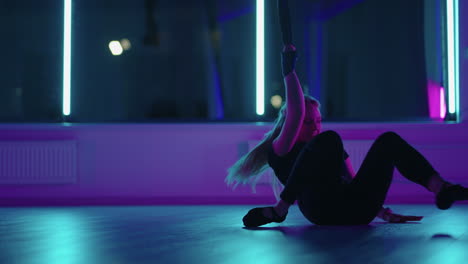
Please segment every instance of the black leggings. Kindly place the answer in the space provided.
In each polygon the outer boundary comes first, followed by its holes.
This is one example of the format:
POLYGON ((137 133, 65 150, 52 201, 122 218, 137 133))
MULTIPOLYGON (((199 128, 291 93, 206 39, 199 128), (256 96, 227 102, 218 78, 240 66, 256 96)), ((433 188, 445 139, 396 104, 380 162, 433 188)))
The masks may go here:
POLYGON ((327 225, 343 225, 368 224, 374 219, 384 203, 393 175, 394 166, 406 178, 427 188, 428 181, 433 174, 437 173, 424 157, 397 134, 393 132, 387 132, 379 136, 368 152, 360 168, 352 182, 348 184, 342 182, 342 175, 344 170, 343 149, 343 144, 339 135, 333 131, 328 131, 318 135, 305 146, 297 158, 286 185, 281 195, 281 199, 291 204, 297 199, 299 207, 304 216, 313 223, 327 225))

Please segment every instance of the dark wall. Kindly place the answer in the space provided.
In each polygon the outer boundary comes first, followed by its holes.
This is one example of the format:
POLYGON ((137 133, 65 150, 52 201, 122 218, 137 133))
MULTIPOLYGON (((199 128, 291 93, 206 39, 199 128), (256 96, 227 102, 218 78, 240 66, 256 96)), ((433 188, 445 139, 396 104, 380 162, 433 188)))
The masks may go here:
POLYGON ((424 31, 424 0, 407 1, 403 0, 386 1, 374 0, 369 0, 360 3, 349 10, 330 19, 324 24, 324 58, 323 62, 324 72, 324 86, 327 117, 334 118, 373 120, 390 119, 398 120, 410 118, 423 118, 428 116, 425 56, 424 31))
POLYGON ((63 9, 62 2, 50 0, 41 1, 20 0, 16 1, 0 1, 0 30, 1 34, 0 49, 2 53, 0 61, 0 121, 7 122, 14 122, 33 121, 38 122, 57 121, 61 120, 62 91, 61 87, 62 79, 62 69, 63 17, 61 13, 63 9))
MULTIPOLYGON (((278 112, 269 103, 270 97, 276 94, 284 96, 284 88, 281 74, 280 53, 282 47, 277 16, 276 1, 266 1, 265 34, 265 58, 266 115, 258 118, 255 113, 255 0, 157 0, 151 11, 158 43, 145 43, 144 38, 148 33, 148 10, 144 6, 148 1, 101 0, 97 1, 74 1, 73 11, 72 70, 72 122, 148 122, 165 120, 182 121, 200 121, 217 120, 234 121, 273 120, 278 112), (112 56, 108 48, 108 42, 124 38, 130 39, 133 48, 119 56, 112 56)), ((334 1, 332 5, 321 5, 319 1, 290 1, 293 20, 293 39, 299 53, 297 71, 305 91, 322 100, 324 117, 334 120, 399 120, 425 118, 427 114, 426 76, 438 76, 440 60, 432 58, 426 62, 423 54, 436 54, 440 46, 431 45, 433 36, 427 35, 435 26, 421 0, 408 1, 400 0, 391 1, 371 0, 334 1), (424 50, 424 25, 426 29, 426 49, 424 50)), ((46 1, 20 0, 0 3, 0 27, 7 41, 0 42, 0 47, 4 51, 0 65, 0 122, 61 122, 62 91, 63 13, 62 1, 46 1)))
POLYGON ((212 85, 212 77, 209 72, 210 60, 206 12, 204 1, 159 1, 152 11, 157 28, 159 43, 153 45, 145 44, 143 40, 147 29, 145 22, 145 8, 144 1, 124 1, 79 1, 75 5, 76 14, 84 14, 75 20, 74 83, 77 91, 74 111, 80 121, 105 120, 133 120, 138 121, 165 118, 171 119, 206 118, 208 106, 206 98, 208 88, 212 85), (132 43, 132 49, 119 56, 112 56, 107 49, 108 41, 129 38, 132 43))

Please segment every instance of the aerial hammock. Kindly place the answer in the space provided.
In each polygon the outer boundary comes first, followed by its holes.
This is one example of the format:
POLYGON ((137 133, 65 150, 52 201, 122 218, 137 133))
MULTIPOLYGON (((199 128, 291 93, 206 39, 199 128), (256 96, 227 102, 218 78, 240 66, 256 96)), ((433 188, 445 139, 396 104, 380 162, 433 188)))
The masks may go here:
POLYGON ((291 44, 292 44, 292 38, 291 27, 290 16, 289 11, 288 0, 278 0, 278 9, 279 21, 281 29, 283 43, 284 45, 291 44))

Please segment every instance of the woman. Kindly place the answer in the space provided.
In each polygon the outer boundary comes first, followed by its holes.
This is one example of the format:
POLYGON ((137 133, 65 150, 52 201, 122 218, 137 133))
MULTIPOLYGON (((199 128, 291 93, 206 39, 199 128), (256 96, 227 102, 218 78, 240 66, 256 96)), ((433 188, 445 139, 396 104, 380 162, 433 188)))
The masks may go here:
POLYGON ((252 183, 254 186, 258 177, 268 166, 272 168, 278 180, 283 184, 284 188, 276 205, 251 209, 243 219, 244 225, 248 227, 256 227, 273 222, 280 223, 285 220, 290 206, 296 201, 302 213, 310 222, 320 225, 353 225, 368 224, 377 216, 389 222, 419 221, 423 217, 394 214, 390 209, 382 207, 392 179, 395 166, 404 177, 423 186, 436 195, 436 204, 439 209, 449 209, 455 200, 468 200, 468 189, 445 181, 424 157, 397 134, 392 132, 387 132, 379 136, 369 150, 357 174, 353 170, 349 157, 344 149, 340 136, 334 131, 321 132, 321 118, 318 101, 308 96, 304 96, 300 83, 295 72, 296 50, 292 44, 285 44, 282 55, 283 73, 286 90, 286 103, 280 111, 274 127, 256 147, 239 160, 228 171, 227 184, 252 183))

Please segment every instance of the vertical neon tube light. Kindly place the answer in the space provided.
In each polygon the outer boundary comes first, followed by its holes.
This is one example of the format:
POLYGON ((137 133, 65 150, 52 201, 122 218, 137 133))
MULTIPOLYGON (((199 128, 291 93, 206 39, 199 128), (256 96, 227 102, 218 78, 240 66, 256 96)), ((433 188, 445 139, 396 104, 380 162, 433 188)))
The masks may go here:
POLYGON ((445 96, 445 92, 443 87, 440 87, 440 97, 439 95, 440 101, 440 118, 443 119, 445 118, 446 114, 445 96))
POLYGON ((459 111, 458 99, 459 89, 459 81, 458 77, 459 71, 459 54, 458 17, 458 0, 447 0, 447 58, 448 66, 447 64, 448 74, 448 109, 450 114, 456 114, 458 117, 459 111))
POLYGON ((265 110, 264 102, 265 102, 264 96, 265 96, 264 78, 265 74, 264 67, 264 0, 257 0, 256 3, 256 111, 257 115, 263 115, 265 110))
POLYGON ((71 42, 71 21, 72 15, 71 11, 72 7, 72 0, 64 0, 64 27, 63 60, 63 115, 68 116, 70 115, 71 103, 71 42))
POLYGON ((459 99, 460 101, 459 92, 460 89, 459 84, 459 72, 460 74, 459 65, 459 57, 460 59, 459 52, 459 0, 454 0, 454 33, 455 39, 454 37, 455 45, 455 94, 456 100, 455 104, 456 118, 457 121, 460 120, 459 115, 460 117, 459 104, 460 104, 459 99))

